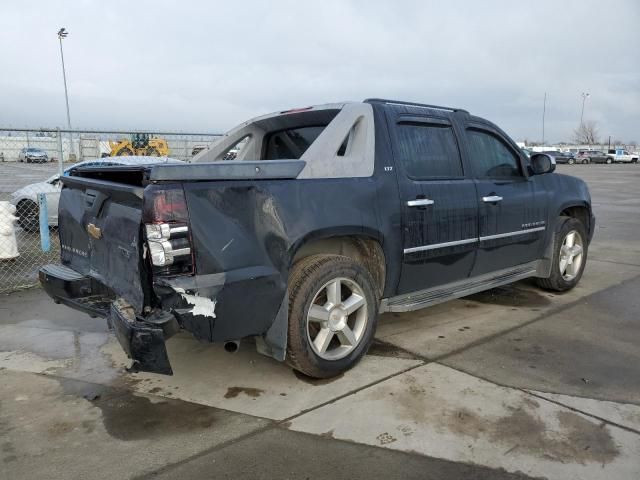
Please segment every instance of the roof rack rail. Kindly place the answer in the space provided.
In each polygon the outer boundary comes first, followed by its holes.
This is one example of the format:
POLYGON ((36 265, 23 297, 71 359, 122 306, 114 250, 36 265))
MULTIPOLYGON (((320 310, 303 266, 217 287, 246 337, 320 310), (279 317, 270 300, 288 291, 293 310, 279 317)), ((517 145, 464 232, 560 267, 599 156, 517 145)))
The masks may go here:
POLYGON ((387 99, 375 98, 369 98, 364 100, 364 102, 371 103, 383 103, 391 105, 401 105, 417 107, 422 108, 427 108, 454 112, 458 112, 469 113, 467 110, 459 108, 448 107, 428 104, 424 104, 413 102, 400 101, 387 99))

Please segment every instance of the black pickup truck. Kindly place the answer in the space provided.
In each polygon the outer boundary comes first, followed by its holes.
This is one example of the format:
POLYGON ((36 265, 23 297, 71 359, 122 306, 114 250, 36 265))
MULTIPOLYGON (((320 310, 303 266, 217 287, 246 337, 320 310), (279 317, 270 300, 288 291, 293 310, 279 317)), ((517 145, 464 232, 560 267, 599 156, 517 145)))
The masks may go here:
POLYGON ((370 98, 363 102, 331 104, 274 113, 245 122, 229 132, 210 148, 194 157, 194 163, 77 169, 64 183, 59 204, 60 265, 46 265, 39 270, 42 286, 55 301, 108 320, 121 344, 138 370, 172 374, 164 341, 183 328, 205 342, 222 342, 232 351, 244 337, 255 337, 257 349, 313 377, 328 377, 350 368, 364 355, 374 336, 378 313, 411 311, 533 276, 543 288, 562 292, 574 287, 582 276, 594 227, 589 191, 581 180, 556 173, 553 156, 538 153, 529 159, 499 127, 462 109, 370 98))

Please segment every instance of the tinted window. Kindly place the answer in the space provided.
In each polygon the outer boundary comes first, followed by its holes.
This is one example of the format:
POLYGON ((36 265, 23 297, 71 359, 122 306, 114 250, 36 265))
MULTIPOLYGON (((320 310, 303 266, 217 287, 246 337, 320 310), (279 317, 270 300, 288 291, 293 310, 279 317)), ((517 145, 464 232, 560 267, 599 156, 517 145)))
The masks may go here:
POLYGON ((266 137, 265 160, 290 159, 299 159, 327 126, 310 126, 284 130, 272 133, 266 137))
POLYGON ((478 175, 482 177, 517 177, 521 175, 518 157, 500 140, 492 135, 484 132, 473 130, 468 130, 468 135, 471 154, 471 160, 478 175))
POLYGON ((396 126, 398 140, 397 153, 399 160, 405 167, 408 176, 413 178, 442 177, 458 177, 463 175, 460 157, 454 134, 450 126, 408 123, 401 123, 396 126))

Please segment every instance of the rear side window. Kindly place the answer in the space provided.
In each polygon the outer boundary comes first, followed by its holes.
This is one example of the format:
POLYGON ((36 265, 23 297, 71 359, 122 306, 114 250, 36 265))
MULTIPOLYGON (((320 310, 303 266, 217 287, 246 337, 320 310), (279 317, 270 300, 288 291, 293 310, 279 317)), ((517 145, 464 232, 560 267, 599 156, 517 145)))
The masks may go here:
POLYGON ((434 177, 459 177, 463 175, 461 160, 456 140, 451 126, 417 123, 398 123, 397 128, 397 153, 399 161, 403 164, 408 176, 415 179, 422 179, 434 177))
POLYGON ((486 132, 475 130, 468 130, 467 132, 471 156, 471 161, 478 176, 483 177, 521 177, 521 172, 518 157, 498 138, 486 132))
POLYGON ((307 126, 309 127, 294 128, 270 133, 265 140, 265 152, 264 159, 268 160, 289 159, 299 159, 327 126, 307 126))

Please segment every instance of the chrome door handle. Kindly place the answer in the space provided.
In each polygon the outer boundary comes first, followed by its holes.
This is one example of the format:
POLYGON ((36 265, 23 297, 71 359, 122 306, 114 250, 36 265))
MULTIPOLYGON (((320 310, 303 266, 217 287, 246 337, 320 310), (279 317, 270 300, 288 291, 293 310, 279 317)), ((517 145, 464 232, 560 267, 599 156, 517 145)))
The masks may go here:
POLYGON ((411 200, 407 201, 407 206, 412 207, 423 206, 432 205, 435 203, 434 200, 428 199, 414 199, 416 200, 411 200))
POLYGON ((495 195, 491 195, 493 196, 488 196, 482 197, 483 202, 489 203, 493 203, 502 201, 503 199, 503 197, 495 195))

